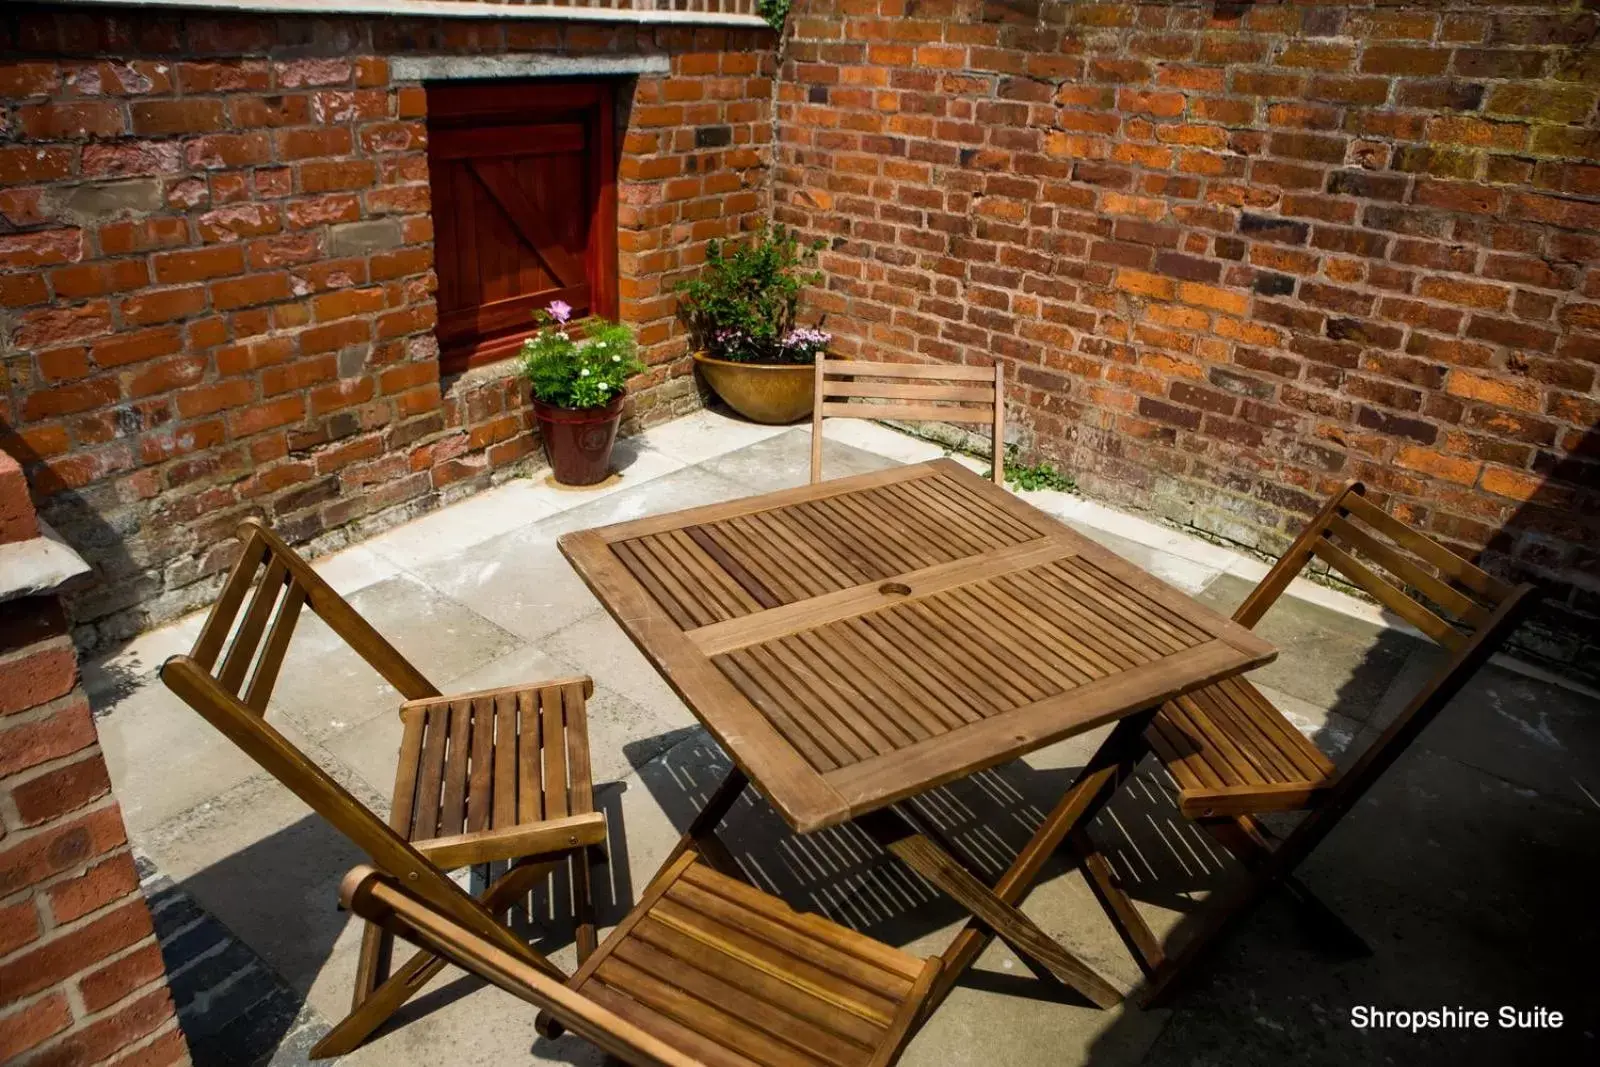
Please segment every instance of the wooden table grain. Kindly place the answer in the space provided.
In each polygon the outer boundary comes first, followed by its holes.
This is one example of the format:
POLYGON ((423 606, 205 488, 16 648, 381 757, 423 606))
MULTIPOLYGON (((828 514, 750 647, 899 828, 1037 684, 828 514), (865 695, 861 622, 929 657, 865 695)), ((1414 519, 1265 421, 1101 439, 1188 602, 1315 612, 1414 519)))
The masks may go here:
MULTIPOLYGON (((1255 635, 951 460, 939 460, 568 534, 560 547, 590 588, 734 761, 740 779, 718 795, 730 805, 747 776, 795 831, 805 833, 854 820, 898 857, 960 901, 977 917, 974 938, 997 932, 1029 959, 1104 1004, 1116 994, 1036 930, 1015 908, 1048 853, 1088 815, 1101 789, 1060 807, 993 891, 957 869, 926 826, 900 831, 882 808, 1107 722, 1128 720, 1113 740, 1122 747, 1162 701, 1271 661, 1276 650, 1255 635)), ((714 801, 695 832, 709 832, 722 817, 714 801)))

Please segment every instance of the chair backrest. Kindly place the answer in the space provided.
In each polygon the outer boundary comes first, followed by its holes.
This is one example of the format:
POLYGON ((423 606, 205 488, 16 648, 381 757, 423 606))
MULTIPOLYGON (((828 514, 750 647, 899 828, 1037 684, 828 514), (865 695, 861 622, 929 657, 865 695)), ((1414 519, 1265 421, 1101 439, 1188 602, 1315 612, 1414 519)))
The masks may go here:
POLYGON ((1452 699, 1522 621, 1538 596, 1530 584, 1511 586, 1366 500, 1363 484, 1354 481, 1336 493, 1235 612, 1234 620, 1252 628, 1314 556, 1452 654, 1378 737, 1342 775, 1356 786, 1342 792, 1334 806, 1346 809, 1452 699))
POLYGON ((1510 586, 1366 500, 1364 486, 1357 481, 1338 491, 1234 614, 1235 621, 1252 627, 1314 555, 1452 653, 1349 767, 1292 836, 1297 849, 1285 862, 1286 870, 1326 835, 1457 694, 1512 633, 1538 599, 1532 584, 1510 586))
POLYGON ((559 978, 552 978, 435 909, 392 878, 369 867, 357 867, 347 875, 341 888, 341 900, 350 911, 489 981, 545 1012, 567 1029, 627 1063, 647 1067, 699 1067, 701 1062, 675 1049, 604 1006, 566 987, 559 978))
POLYGON ((885 363, 825 358, 820 354, 816 361, 810 482, 822 480, 822 424, 824 417, 846 417, 908 421, 932 421, 990 425, 992 429, 993 481, 1003 486, 1004 422, 1003 363, 990 368, 942 364, 885 363))
POLYGON ((459 921, 529 962, 550 967, 467 893, 266 721, 265 711, 301 610, 308 605, 329 627, 409 700, 439 695, 438 690, 296 554, 259 520, 247 519, 237 528, 244 547, 189 654, 170 657, 160 669, 164 684, 388 872, 406 880, 413 890, 459 921))
POLYGON ((1454 652, 1493 618, 1495 611, 1518 590, 1366 500, 1364 485, 1354 481, 1337 492, 1234 614, 1235 621, 1252 627, 1306 565, 1315 557, 1441 646, 1454 652))

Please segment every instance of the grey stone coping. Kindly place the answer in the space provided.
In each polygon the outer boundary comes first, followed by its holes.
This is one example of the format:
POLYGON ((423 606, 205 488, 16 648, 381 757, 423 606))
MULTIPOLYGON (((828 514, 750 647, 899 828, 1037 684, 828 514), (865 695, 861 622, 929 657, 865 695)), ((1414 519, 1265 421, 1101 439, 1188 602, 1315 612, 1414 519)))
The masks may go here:
POLYGON ((0 602, 25 597, 53 593, 72 580, 91 572, 90 565, 40 518, 38 523, 42 535, 27 540, 0 544, 0 602))
POLYGON ((459 80, 468 79, 602 75, 670 74, 670 61, 666 55, 594 55, 516 54, 511 55, 457 56, 404 56, 391 58, 391 76, 397 81, 459 80))
MULTIPOLYGON (((350 15, 390 15, 519 20, 547 20, 719 26, 749 28, 771 28, 760 15, 726 12, 518 4, 472 0, 141 0, 140 6, 148 8, 182 8, 271 14, 350 15)), ((64 0, 78 6, 127 6, 129 0, 64 0)))

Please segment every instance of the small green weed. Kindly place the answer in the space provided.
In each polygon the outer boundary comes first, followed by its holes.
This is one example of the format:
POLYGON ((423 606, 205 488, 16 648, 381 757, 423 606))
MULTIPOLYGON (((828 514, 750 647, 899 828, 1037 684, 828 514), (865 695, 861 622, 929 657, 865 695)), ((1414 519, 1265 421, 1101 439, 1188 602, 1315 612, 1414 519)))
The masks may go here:
MULTIPOLYGON (((1006 482, 1015 489, 1026 491, 1043 490, 1054 490, 1071 493, 1077 491, 1076 481, 1072 476, 1059 470, 1054 464, 1044 461, 1032 464, 1022 463, 1017 445, 1008 445, 1006 449, 1004 474, 1006 482)), ((991 468, 986 477, 993 476, 991 468)))
POLYGON ((774 29, 782 33, 786 19, 790 10, 792 0, 759 0, 757 8, 759 14, 763 16, 774 29))

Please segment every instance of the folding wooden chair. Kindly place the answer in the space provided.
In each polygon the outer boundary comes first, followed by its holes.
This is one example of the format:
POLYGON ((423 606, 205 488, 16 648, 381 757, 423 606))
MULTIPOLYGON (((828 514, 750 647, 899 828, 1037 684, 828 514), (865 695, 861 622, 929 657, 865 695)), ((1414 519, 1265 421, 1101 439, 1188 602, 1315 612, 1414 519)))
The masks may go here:
POLYGON ((1113 877, 1109 866, 1085 832, 1075 831, 1070 841, 1083 857, 1090 883, 1147 977, 1140 1001, 1148 1006, 1163 999, 1205 949, 1267 889, 1279 885, 1327 918, 1339 921, 1292 878, 1292 872, 1457 693, 1519 623, 1534 600, 1533 586, 1504 583, 1368 501, 1359 482, 1338 491, 1232 616, 1252 628, 1314 556, 1451 653, 1448 660, 1343 774, 1248 681, 1237 677, 1163 704, 1145 734, 1145 742, 1177 782, 1179 807, 1246 864, 1246 878, 1208 905, 1190 939, 1170 958, 1113 877), (1305 809, 1310 813, 1279 842, 1254 818, 1262 813, 1305 809))
POLYGON ((779 900, 710 868, 690 848, 658 873, 638 904, 565 986, 437 908, 396 877, 364 867, 353 870, 342 885, 342 899, 352 911, 480 976, 541 1009, 541 1028, 549 1037, 567 1028, 629 1064, 669 1067, 794 1067, 801 1064, 847 1067, 885 1067, 894 1063, 911 1035, 941 967, 937 959, 923 961, 813 915, 794 912, 779 900))
POLYGON ((822 481, 822 426, 824 417, 836 417, 987 424, 992 427, 993 481, 1003 487, 1004 425, 1004 366, 997 362, 993 369, 960 365, 891 363, 828 359, 821 355, 816 359, 810 482, 822 481), (888 383, 871 379, 896 379, 888 383))
MULTIPOLYGON (((604 848, 607 824, 593 805, 585 711, 593 683, 585 676, 445 697, 265 525, 251 518, 237 528, 245 546, 189 655, 170 657, 160 671, 166 685, 389 873, 405 880, 411 892, 524 965, 560 981, 562 973, 497 919, 561 862, 570 860, 579 958, 587 959, 597 941, 589 890, 590 851, 604 848), (266 722, 266 710, 300 612, 306 606, 407 699, 400 707, 403 732, 390 820, 387 825, 266 722), (450 868, 509 860, 515 863, 476 900, 444 873, 450 868)), ((315 1058, 340 1055, 354 1048, 442 969, 441 960, 423 952, 389 975, 390 935, 371 925, 364 932, 351 1013, 312 1050, 315 1058)))

